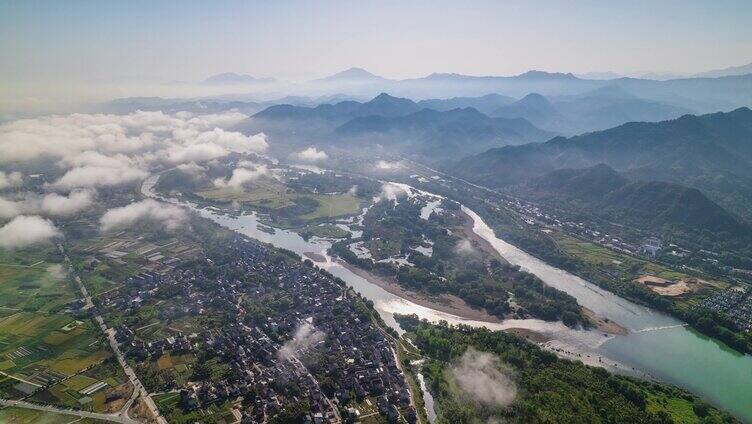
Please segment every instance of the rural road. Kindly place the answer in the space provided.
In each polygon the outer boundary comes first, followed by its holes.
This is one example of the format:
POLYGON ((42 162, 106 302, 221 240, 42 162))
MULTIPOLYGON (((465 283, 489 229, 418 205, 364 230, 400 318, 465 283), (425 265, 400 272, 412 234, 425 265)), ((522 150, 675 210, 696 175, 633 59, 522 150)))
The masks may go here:
POLYGON ((73 410, 41 405, 18 400, 10 400, 0 399, 0 406, 9 407, 16 407, 54 413, 76 416, 83 418, 90 418, 125 424, 140 424, 140 422, 130 418, 126 415, 111 414, 107 414, 73 410))
MULTIPOLYGON (((97 312, 94 317, 103 333, 107 336, 109 343, 121 366, 134 388, 133 394, 123 409, 118 416, 122 417, 130 422, 139 422, 130 419, 128 416, 128 409, 139 394, 142 398, 146 406, 150 411, 155 420, 159 424, 168 424, 165 418, 160 415, 158 408, 132 368, 128 365, 122 352, 119 348, 115 335, 114 329, 108 328, 100 315, 97 312)), ((67 264, 77 283, 86 302, 86 308, 94 308, 91 298, 82 282, 80 278, 76 273, 69 258, 62 245, 58 243, 58 248, 63 255, 67 264)))

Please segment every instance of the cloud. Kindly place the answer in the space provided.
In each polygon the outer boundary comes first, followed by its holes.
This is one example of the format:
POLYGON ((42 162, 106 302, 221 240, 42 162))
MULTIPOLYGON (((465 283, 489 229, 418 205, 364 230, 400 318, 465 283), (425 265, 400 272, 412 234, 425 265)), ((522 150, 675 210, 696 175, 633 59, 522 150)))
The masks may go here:
POLYGON ((177 169, 195 178, 198 177, 203 176, 207 169, 199 165, 194 162, 187 163, 181 164, 177 166, 177 169))
POLYGON ((48 194, 42 197, 39 201, 39 209, 42 213, 59 216, 69 216, 74 214, 89 207, 93 202, 94 195, 92 191, 83 190, 81 191, 74 191, 70 193, 68 197, 53 193, 48 194))
POLYGON ((14 172, 6 173, 0 170, 0 190, 7 188, 16 187, 22 184, 23 180, 23 175, 19 172, 14 172))
POLYGON ((11 218, 19 215, 26 214, 56 216, 68 216, 73 214, 88 207, 93 203, 94 191, 73 191, 67 197, 56 193, 52 193, 41 196, 34 193, 28 192, 22 200, 14 201, 0 198, 0 218, 11 218))
POLYGON ((450 369, 451 374, 454 378, 459 388, 472 399, 481 404, 493 406, 509 406, 514 400, 517 393, 517 388, 511 374, 496 356, 488 353, 480 352, 472 348, 468 349, 450 369))
POLYGON ((0 248, 8 249, 21 248, 40 243, 45 242, 62 235, 52 222, 39 216, 26 216, 22 215, 14 218, 9 222, 0 228, 0 248))
POLYGON ((279 351, 279 356, 284 359, 288 359, 293 356, 298 352, 304 351, 309 348, 317 344, 325 339, 325 333, 318 330, 312 325, 308 323, 304 323, 297 328, 293 338, 285 343, 279 351))
POLYGON ((14 217, 23 213, 23 203, 14 201, 8 200, 4 198, 0 197, 0 217, 5 219, 14 217))
POLYGON ((187 213, 180 207, 155 201, 156 200, 148 199, 130 204, 125 206, 108 210, 100 219, 100 229, 103 231, 109 231, 128 227, 143 221, 155 222, 159 223, 169 230, 174 230, 184 225, 187 220, 187 213))
POLYGON ((68 171, 57 181, 53 185, 54 187, 66 189, 93 187, 113 186, 132 182, 146 178, 148 174, 147 172, 136 168, 119 167, 115 168, 96 166, 84 166, 74 168, 68 171))
POLYGON ((328 155, 323 150, 319 150, 315 147, 312 146, 308 148, 299 152, 293 154, 294 158, 300 161, 307 162, 311 162, 322 161, 328 159, 328 155))
POLYGON ((382 190, 379 196, 377 197, 376 201, 387 200, 396 200, 400 197, 408 196, 408 192, 401 186, 396 184, 390 183, 386 183, 382 185, 382 190))
MULTIPOLYGON (((121 162, 124 157, 138 165, 142 170, 147 162, 161 162, 166 158, 173 163, 207 160, 224 156, 232 152, 243 153, 260 152, 269 147, 264 133, 250 136, 223 129, 238 123, 248 116, 235 112, 195 116, 189 113, 166 114, 162 112, 148 112, 138 111, 127 115, 85 114, 75 114, 64 116, 48 116, 30 119, 23 119, 0 124, 0 162, 29 161, 44 157, 62 158, 62 166, 78 167, 87 165, 113 167, 113 163, 104 164, 102 158, 122 154, 117 159, 121 162), (90 152, 85 161, 78 158, 86 152, 90 152)), ((127 167, 134 167, 133 163, 129 163, 127 167)))
POLYGON ((236 189, 241 187, 246 183, 269 173, 269 171, 266 165, 255 165, 255 168, 251 169, 247 168, 238 168, 234 169, 231 177, 227 180, 220 178, 214 179, 213 184, 218 188, 234 188, 236 189))
POLYGON ((388 162, 383 160, 379 160, 376 165, 376 169, 384 171, 391 171, 396 170, 402 168, 402 164, 399 162, 388 162))

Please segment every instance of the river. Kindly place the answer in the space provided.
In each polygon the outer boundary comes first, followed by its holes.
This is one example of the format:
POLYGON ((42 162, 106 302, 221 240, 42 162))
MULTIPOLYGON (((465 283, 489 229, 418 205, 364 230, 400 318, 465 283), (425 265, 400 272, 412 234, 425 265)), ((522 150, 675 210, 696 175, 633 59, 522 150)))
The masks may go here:
MULTIPOLYGON (((741 418, 747 422, 752 422, 752 356, 740 354, 725 346, 696 332, 675 318, 623 299, 563 270, 553 267, 500 239, 475 212, 463 206, 463 211, 473 219, 475 233, 486 240, 507 260, 536 275, 547 284, 570 294, 582 305, 628 329, 630 334, 623 336, 606 336, 594 330, 587 331, 570 329, 558 322, 547 322, 533 319, 507 320, 501 323, 488 323, 469 320, 419 305, 390 293, 332 261, 326 252, 330 246, 330 241, 319 239, 305 240, 296 233, 276 228, 273 235, 258 228, 258 217, 254 214, 233 217, 211 208, 198 208, 174 199, 162 199, 167 201, 184 204, 221 225, 245 235, 304 256, 308 253, 315 253, 327 259, 315 263, 343 280, 361 294, 374 302, 375 308, 388 325, 402 332, 393 317, 393 313, 412 313, 432 321, 445 320, 450 323, 482 326, 494 330, 513 328, 525 328, 542 333, 553 339, 547 346, 571 352, 571 356, 590 364, 604 366, 621 372, 643 375, 683 387, 741 418)), ((152 190, 158 176, 152 176, 143 183, 142 191, 146 196, 157 197, 152 190)))

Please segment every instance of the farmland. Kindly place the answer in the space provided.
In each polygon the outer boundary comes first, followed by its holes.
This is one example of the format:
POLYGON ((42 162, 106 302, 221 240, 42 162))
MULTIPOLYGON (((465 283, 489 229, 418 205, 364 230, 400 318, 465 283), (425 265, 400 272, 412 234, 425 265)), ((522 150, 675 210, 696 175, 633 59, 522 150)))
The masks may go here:
POLYGON ((1 251, 0 256, 0 310, 13 311, 21 310, 26 311, 51 312, 57 312, 63 309, 65 305, 76 299, 74 290, 68 277, 59 262, 59 258, 53 256, 50 261, 47 255, 37 253, 24 256, 21 252, 15 252, 1 251))

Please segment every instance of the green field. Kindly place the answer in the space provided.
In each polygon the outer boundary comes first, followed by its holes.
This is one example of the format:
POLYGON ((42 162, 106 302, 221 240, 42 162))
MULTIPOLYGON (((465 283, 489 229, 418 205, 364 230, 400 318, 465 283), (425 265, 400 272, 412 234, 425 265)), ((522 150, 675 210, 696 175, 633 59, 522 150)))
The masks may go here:
MULTIPOLYGON (((640 274, 648 274, 669 280, 678 280, 692 278, 689 274, 683 273, 653 262, 623 254, 601 246, 566 235, 560 232, 554 232, 549 235, 555 240, 560 249, 570 256, 580 259, 589 264, 599 267, 613 270, 628 276, 636 276, 640 274)), ((712 284, 720 288, 724 288, 728 285, 717 281, 711 281, 712 284)))
POLYGON ((247 204, 251 206, 272 209, 279 209, 284 207, 293 205, 295 196, 285 185, 274 179, 257 179, 251 188, 216 188, 195 193, 199 196, 207 200, 223 202, 230 202, 235 201, 247 204))
POLYGON ((199 192, 195 194, 206 200, 230 203, 236 201, 251 207, 271 211, 294 206, 302 199, 315 200, 319 206, 313 211, 300 215, 299 218, 307 221, 351 215, 359 212, 360 206, 358 198, 349 194, 318 194, 298 193, 292 190, 282 183, 273 179, 259 179, 253 183, 251 187, 241 188, 216 188, 199 192))
POLYGON ((5 358, 2 365, 4 372, 42 386, 45 380, 51 377, 58 379, 64 376, 71 376, 92 365, 96 364, 112 355, 90 321, 77 321, 67 315, 54 315, 21 312, 0 319, 0 357, 5 358), (69 330, 63 330, 65 326, 74 327, 69 330))
POLYGON ((75 292, 67 275, 62 265, 40 261, 31 265, 0 263, 0 308, 11 310, 17 310, 47 312, 56 312, 62 310, 64 306, 76 299, 75 292))
MULTIPOLYGON (((127 379, 122 370, 113 358, 98 364, 82 373, 75 375, 44 390, 37 392, 28 400, 37 403, 55 404, 62 407, 87 410, 97 412, 107 412, 108 405, 105 401, 107 395, 115 391, 120 391, 123 395, 122 399, 127 399, 129 393, 125 384, 127 379), (85 395, 79 392, 90 385, 104 381, 108 385, 90 396, 91 400, 87 400, 85 395)), ((115 406, 109 410, 118 410, 120 405, 110 404, 115 406)))
POLYGON ((82 419, 76 416, 39 411, 29 409, 13 407, 9 407, 0 409, 0 423, 9 424, 63 424, 75 422, 77 424, 92 424, 107 423, 108 421, 97 420, 88 418, 82 419))
POLYGON ((335 194, 331 195, 313 195, 307 196, 316 200, 319 204, 318 208, 313 212, 301 216, 301 218, 308 220, 312 220, 324 218, 331 218, 352 215, 360 212, 360 204, 356 197, 349 194, 335 194))

